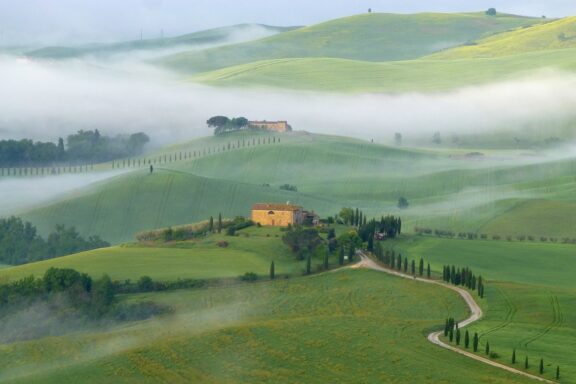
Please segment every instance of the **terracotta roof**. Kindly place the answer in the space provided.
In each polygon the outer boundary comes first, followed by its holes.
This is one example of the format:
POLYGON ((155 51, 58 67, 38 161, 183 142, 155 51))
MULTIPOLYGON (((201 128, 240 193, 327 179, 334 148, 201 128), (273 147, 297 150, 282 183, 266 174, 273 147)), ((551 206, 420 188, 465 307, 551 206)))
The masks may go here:
POLYGON ((259 203, 253 205, 252 210, 264 210, 271 211, 269 210, 282 211, 293 211, 302 210, 302 207, 297 205, 289 204, 267 203, 259 203))

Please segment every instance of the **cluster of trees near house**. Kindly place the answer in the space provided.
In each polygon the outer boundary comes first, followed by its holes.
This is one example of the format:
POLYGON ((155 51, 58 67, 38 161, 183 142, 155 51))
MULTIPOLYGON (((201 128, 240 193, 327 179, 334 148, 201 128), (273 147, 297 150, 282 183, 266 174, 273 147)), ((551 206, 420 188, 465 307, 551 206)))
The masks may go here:
POLYGON ((49 268, 40 279, 32 276, 9 283, 0 285, 0 331, 5 324, 10 324, 11 329, 0 332, 0 342, 5 343, 61 334, 83 329, 89 324, 100 325, 104 323, 140 320, 172 311, 169 307, 151 302, 142 302, 130 304, 122 304, 117 302, 115 285, 107 274, 94 281, 89 275, 70 269, 49 268), (35 321, 30 321, 19 324, 4 321, 13 314, 25 310, 36 310, 43 314, 35 321))
POLYGON ((218 136, 226 133, 231 132, 238 131, 249 127, 249 121, 244 117, 238 117, 230 118, 226 116, 213 116, 206 121, 208 127, 214 128, 214 135, 218 136))
POLYGON ((13 265, 17 265, 56 257, 80 252, 88 250, 110 246, 111 245, 97 236, 91 236, 86 239, 81 236, 73 227, 66 227, 62 225, 57 225, 54 230, 45 239, 38 234, 36 227, 29 222, 24 222, 21 218, 13 217, 7 218, 0 218, 0 263, 13 265))
POLYGON ((97 130, 81 130, 74 134, 68 135, 65 146, 64 139, 59 138, 57 143, 47 142, 35 142, 29 139, 17 140, 0 140, 0 166, 7 167, 35 166, 68 162, 69 163, 81 163, 102 162, 114 159, 138 155, 142 153, 145 145, 150 141, 149 137, 141 132, 128 135, 118 135, 114 137, 104 136, 97 130))

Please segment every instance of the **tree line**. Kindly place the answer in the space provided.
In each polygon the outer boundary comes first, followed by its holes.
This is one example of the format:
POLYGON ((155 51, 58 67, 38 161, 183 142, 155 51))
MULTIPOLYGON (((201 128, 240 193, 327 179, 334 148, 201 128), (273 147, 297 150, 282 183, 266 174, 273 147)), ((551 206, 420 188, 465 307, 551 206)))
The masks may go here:
POLYGON ((450 238, 454 238, 470 240, 475 240, 479 239, 484 240, 492 240, 496 241, 505 240, 510 242, 513 241, 529 241, 533 242, 537 241, 544 242, 551 242, 556 243, 561 242, 565 244, 576 244, 576 238, 572 238, 564 237, 560 238, 555 236, 539 236, 519 234, 514 236, 510 235, 493 234, 491 235, 484 233, 479 234, 474 232, 456 232, 451 230, 435 229, 424 227, 414 227, 414 233, 421 235, 433 235, 437 237, 450 238))
POLYGON ((104 136, 97 130, 81 130, 74 134, 68 135, 65 146, 64 139, 59 138, 57 143, 49 142, 35 142, 29 139, 17 140, 0 140, 0 167, 6 167, 39 166, 40 165, 57 164, 65 162, 74 163, 84 163, 103 162, 118 158, 140 155, 145 145, 149 142, 149 137, 141 132, 128 135, 118 135, 114 137, 104 136))
POLYGON ((21 218, 13 217, 7 218, 0 218, 0 263, 14 265, 18 265, 41 260, 50 259, 56 257, 109 246, 111 245, 97 236, 90 236, 86 239, 79 234, 74 227, 66 227, 63 225, 57 225, 53 231, 45 239, 38 234, 36 227, 29 222, 24 222, 21 218))
MULTIPOLYGON (((446 319, 443 333, 444 337, 448 339, 450 343, 454 343, 457 346, 462 345, 466 350, 471 348, 474 353, 478 353, 480 349, 480 335, 475 331, 472 337, 471 333, 466 329, 463 336, 458 324, 453 317, 451 317, 446 319)), ((488 340, 484 344, 484 352, 486 356, 492 359, 497 359, 501 357, 491 346, 488 340)), ((542 376, 545 372, 544 359, 540 357, 538 368, 538 373, 542 376)), ((517 363, 517 355, 515 347, 512 351, 510 363, 515 366, 517 363)), ((523 366, 527 372, 530 368, 529 357, 526 354, 523 366)), ((554 373, 555 380, 560 380, 560 367, 557 365, 554 373)))
POLYGON ((94 281, 89 275, 70 269, 49 268, 41 278, 28 277, 6 284, 0 284, 0 328, 9 323, 4 320, 23 311, 43 311, 42 318, 17 325, 11 324, 12 328, 0 333, 0 342, 10 342, 37 338, 52 335, 62 334, 85 328, 88 325, 100 325, 110 322, 116 322, 140 320, 172 311, 170 307, 149 302, 143 302, 131 304, 125 304, 118 302, 114 285, 111 279, 106 275, 94 281))
POLYGON ((480 298, 484 298, 484 282, 481 276, 477 276, 473 273, 471 269, 467 267, 461 268, 456 268, 453 264, 452 266, 444 265, 443 268, 443 272, 442 276, 444 281, 452 284, 458 286, 463 286, 473 291, 477 291, 480 298))

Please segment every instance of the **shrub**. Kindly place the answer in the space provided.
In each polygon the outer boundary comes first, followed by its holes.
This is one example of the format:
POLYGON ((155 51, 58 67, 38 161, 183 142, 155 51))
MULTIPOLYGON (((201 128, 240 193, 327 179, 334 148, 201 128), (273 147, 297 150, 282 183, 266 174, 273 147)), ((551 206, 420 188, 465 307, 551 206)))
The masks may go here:
POLYGON ((255 273, 251 272, 247 272, 242 276, 240 278, 241 281, 249 282, 253 282, 258 280, 258 275, 255 273))
POLYGON ((229 245, 230 244, 226 241, 220 241, 217 243, 218 247, 223 248, 227 248, 229 245))

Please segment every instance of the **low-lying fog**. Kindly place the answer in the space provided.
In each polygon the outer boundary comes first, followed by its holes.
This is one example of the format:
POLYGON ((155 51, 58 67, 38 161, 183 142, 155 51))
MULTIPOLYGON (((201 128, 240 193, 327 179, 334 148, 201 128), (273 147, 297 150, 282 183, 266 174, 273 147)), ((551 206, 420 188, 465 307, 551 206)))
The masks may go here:
POLYGON ((542 129, 568 124, 576 118, 576 75, 547 70, 519 80, 467 88, 445 93, 429 93, 344 95, 303 92, 210 88, 182 81, 177 75, 132 61, 98 64, 79 61, 45 63, 3 56, 0 60, 0 106, 0 139, 29 137, 38 140, 54 140, 80 129, 98 129, 106 134, 146 131, 156 146, 210 134, 204 122, 212 115, 246 116, 250 119, 287 120, 298 130, 354 136, 367 139, 391 140, 394 132, 401 132, 406 138, 421 135, 429 137, 436 131, 466 133, 493 131, 497 129, 542 129))
POLYGON ((40 177, 20 178, 0 178, 0 217, 4 217, 11 214, 17 214, 36 205, 44 203, 56 199, 65 194, 86 186, 121 174, 124 171, 117 171, 113 172, 106 172, 75 175, 64 175, 40 177))

